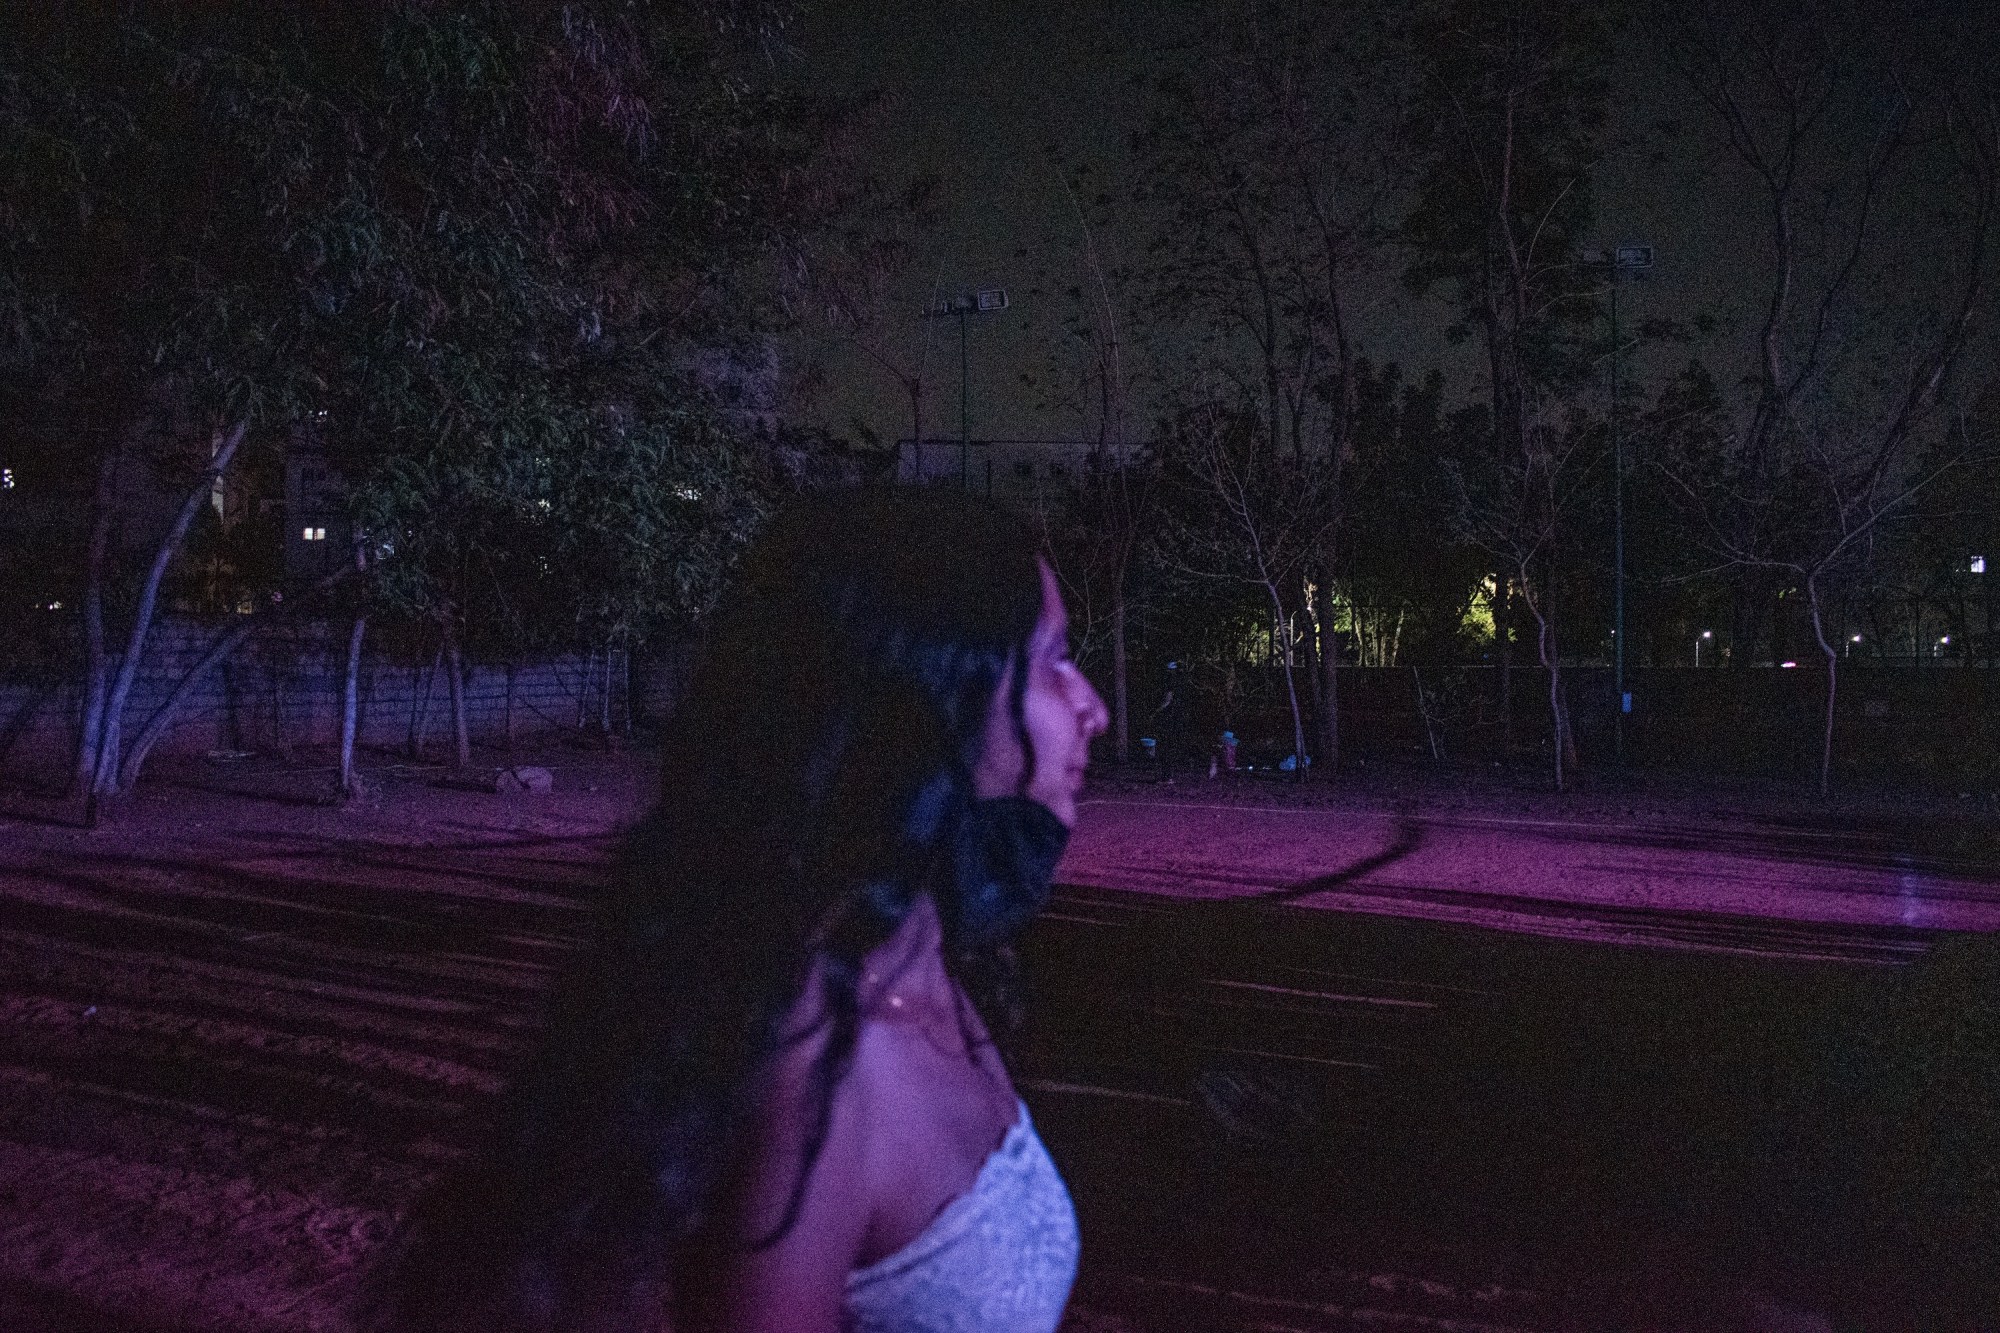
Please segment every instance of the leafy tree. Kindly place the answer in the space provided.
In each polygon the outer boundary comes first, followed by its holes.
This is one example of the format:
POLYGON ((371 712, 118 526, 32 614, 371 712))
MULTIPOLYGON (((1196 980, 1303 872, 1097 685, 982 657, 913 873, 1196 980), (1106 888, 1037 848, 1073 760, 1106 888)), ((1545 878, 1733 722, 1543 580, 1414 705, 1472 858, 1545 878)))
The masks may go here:
POLYGON ((185 6, 162 0, 113 9, 59 4, 20 21, 0 60, 0 311, 7 367, 85 446, 69 450, 97 498, 82 557, 85 705, 77 771, 83 785, 108 792, 121 780, 119 724, 160 588, 206 498, 242 449, 270 450, 309 431, 347 481, 379 608, 436 622, 457 659, 493 613, 517 642, 624 640, 699 612, 762 502, 760 465, 717 401, 716 356, 754 363, 760 329, 783 322, 796 257, 835 220, 817 158, 844 109, 779 87, 770 74, 791 9, 749 0, 666 6, 492 0, 443 8, 409 1, 329 13, 294 5, 185 6), (103 626, 126 544, 116 537, 145 472, 176 482, 185 498, 134 589, 133 630, 111 683, 103 626))
POLYGON ((1393 365, 1377 369, 1365 365, 1360 375, 1354 457, 1347 474, 1351 505, 1346 562, 1334 587, 1324 634, 1348 633, 1356 638, 1358 660, 1363 614, 1393 615, 1410 626, 1406 637, 1418 644, 1416 657, 1455 658, 1472 598, 1483 576, 1492 572, 1479 552, 1451 539, 1453 504, 1445 464, 1461 439, 1445 418, 1444 381, 1437 371, 1411 382, 1393 365))
POLYGON ((1536 626, 1538 653, 1548 675, 1558 789, 1576 758, 1561 675, 1557 588, 1564 559, 1568 512, 1592 439, 1572 405, 1589 367, 1583 339, 1595 316, 1591 278, 1579 258, 1591 224, 1591 175, 1605 118, 1608 17, 1596 6, 1500 0, 1457 0, 1425 8, 1415 24, 1421 88, 1404 129, 1421 162, 1421 181, 1400 232, 1412 258, 1404 277, 1413 292, 1443 291, 1458 316, 1448 336, 1477 337, 1485 357, 1487 425, 1454 475, 1461 533, 1503 562, 1536 626))
POLYGON ((242 450, 270 447, 270 424, 287 418, 307 385, 297 354, 302 329, 289 293, 269 280, 266 214, 243 180, 235 135, 246 109, 231 102, 202 17, 163 9, 59 5, 15 9, 0 45, 0 347, 0 361, 51 423, 21 443, 33 451, 24 472, 52 492, 89 495, 87 527, 72 588, 84 646, 76 784, 97 794, 116 790, 125 769, 124 714, 169 569, 209 497, 242 450), (127 609, 130 622, 114 676, 107 640, 107 610, 127 609), (149 513, 138 501, 163 489, 181 498, 165 514, 149 513))
MULTIPOLYGON (((1346 473, 1352 462, 1367 348, 1357 316, 1367 286, 1390 262, 1384 234, 1407 178, 1394 131, 1407 116, 1407 52, 1388 4, 1351 5, 1336 24, 1308 7, 1256 0, 1216 9, 1156 83, 1157 113, 1133 142, 1141 205, 1157 223, 1150 258, 1142 273, 1157 359, 1183 382, 1227 382, 1231 404, 1247 404, 1269 451, 1290 456, 1326 512, 1313 526, 1321 546, 1306 558, 1314 590, 1333 588, 1345 558, 1341 540, 1353 506, 1346 473)), ((1328 650, 1309 677, 1321 724, 1322 765, 1330 771, 1339 760, 1338 652, 1328 650)), ((1309 658, 1320 650, 1309 635, 1299 645, 1309 658)))

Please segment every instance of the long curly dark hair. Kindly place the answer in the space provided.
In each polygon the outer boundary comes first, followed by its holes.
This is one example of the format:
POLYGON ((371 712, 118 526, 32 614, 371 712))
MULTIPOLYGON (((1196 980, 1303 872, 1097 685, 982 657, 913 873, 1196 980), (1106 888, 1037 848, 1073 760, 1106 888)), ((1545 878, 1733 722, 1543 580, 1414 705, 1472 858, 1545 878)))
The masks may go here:
POLYGON ((674 1261, 707 1218, 734 1146, 756 1112, 747 1092, 812 976, 828 1023, 817 1066, 808 1165, 824 1141, 834 1093, 854 1050, 861 959, 893 934, 922 893, 937 898, 947 966, 996 1035, 1013 1027, 1018 1008, 1007 946, 959 939, 944 861, 973 797, 973 778, 997 692, 1006 680, 1015 733, 1033 766, 1022 710, 1025 653, 1043 606, 1037 546, 1026 526, 987 505, 939 491, 892 490, 805 499, 774 519, 749 553, 667 737, 660 803, 634 834, 592 942, 559 989, 542 1049, 506 1099, 490 1146, 421 1202, 370 1287, 367 1324, 378 1329, 655 1330, 670 1301, 674 1261))

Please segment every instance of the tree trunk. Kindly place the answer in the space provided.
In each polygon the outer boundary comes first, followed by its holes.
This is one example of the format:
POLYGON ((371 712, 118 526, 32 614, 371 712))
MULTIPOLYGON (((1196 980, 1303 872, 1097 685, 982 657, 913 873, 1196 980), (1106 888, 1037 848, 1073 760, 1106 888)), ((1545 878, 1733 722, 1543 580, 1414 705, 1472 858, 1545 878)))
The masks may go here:
POLYGON ((422 758, 424 743, 427 738, 429 705, 436 679, 444 659, 444 649, 442 635, 429 671, 425 672, 416 665, 412 665, 412 707, 407 743, 408 758, 415 762, 422 758))
POLYGON ((115 790, 128 794, 135 786, 149 752, 167 732, 180 708, 204 676, 232 654, 259 627, 255 617, 247 617, 246 622, 237 626, 216 640, 204 654, 184 675, 164 701, 158 706, 125 755, 116 777, 115 790))
POLYGON ((463 658, 455 630, 447 624, 444 629, 444 649, 455 742, 455 754, 457 767, 462 770, 470 767, 471 757, 465 695, 466 684, 463 658))
MULTIPOLYGON (((136 784, 144 763, 151 750, 170 728, 176 714, 202 679, 219 665, 227 661, 248 638, 272 618, 273 610, 260 609, 217 638, 183 676, 168 696, 156 709, 130 747, 117 776, 117 789, 128 794, 136 784)), ((342 570, 323 577, 301 594, 301 599, 325 591, 347 577, 352 571, 342 570)), ((297 602, 281 604, 290 607, 297 602)))
POLYGON ((1113 715, 1115 753, 1119 765, 1126 765, 1130 760, 1129 676, 1127 630, 1127 611, 1123 582, 1122 577, 1115 582, 1113 589, 1112 623, 1113 715))
POLYGON ((1320 636, 1318 669, 1321 677, 1320 693, 1322 698, 1321 726, 1323 750, 1322 767, 1325 775, 1337 774, 1340 758, 1340 683, 1339 644, 1334 625, 1334 597, 1330 563, 1323 571, 1319 584, 1320 610, 1318 621, 1320 636))
POLYGON ((628 741, 632 738, 634 730, 634 716, 635 706, 633 662, 632 650, 629 645, 622 658, 622 671, 624 690, 623 734, 628 741))
POLYGON ((78 739, 71 790, 93 794, 106 696, 108 668, 105 644, 104 588, 116 499, 116 480, 124 449, 120 446, 106 453, 100 464, 94 499, 93 522, 87 556, 82 611, 85 662, 78 739))
POLYGON ((602 687, 599 715, 600 730, 608 748, 612 735, 612 696, 614 657, 614 647, 608 639, 604 657, 602 687))
POLYGON ((1301 580, 1301 590, 1306 631, 1297 635, 1299 650, 1299 665, 1307 677, 1311 715, 1317 730, 1323 731, 1323 721, 1326 715, 1323 674, 1319 666, 1319 649, 1317 637, 1313 632, 1318 623, 1312 588, 1309 582, 1301 580))
POLYGON ((1825 632, 1821 595, 1815 577, 1809 576, 1806 581, 1810 619, 1815 638, 1826 662, 1826 692, 1819 774, 1819 791, 1822 798, 1830 796, 1830 779, 1838 689, 1838 654, 1825 632))
POLYGON ((1512 630, 1514 615, 1512 578, 1502 578, 1496 623, 1500 687, 1503 757, 1511 758, 1514 747, 1514 735, 1511 680, 1512 668, 1512 630))
POLYGON ((209 466, 186 496, 167 533, 162 537, 140 594, 124 656, 106 701, 93 785, 104 796, 116 793, 120 771, 122 715, 143 656, 165 573, 194 518, 231 461, 247 430, 247 422, 240 422, 225 436, 218 435, 209 466))
POLYGON ((1554 783, 1557 791, 1565 791, 1566 781, 1565 759, 1568 749, 1565 714, 1562 704, 1560 669, 1553 651, 1552 635, 1547 620, 1538 611, 1538 649, 1547 673, 1554 742, 1554 783))
POLYGON ((504 733, 506 754, 510 764, 514 758, 516 737, 515 714, 515 693, 517 673, 517 665, 510 660, 504 667, 505 679, 504 733))
POLYGON ((1527 591, 1524 574, 1523 600, 1537 627, 1537 653, 1548 678, 1548 697, 1553 729, 1554 779, 1556 791, 1566 790, 1566 761, 1572 754, 1554 626, 1551 618, 1532 594, 1527 591))
POLYGON ((1265 585, 1272 602, 1274 617, 1274 637, 1281 628, 1286 636, 1281 659, 1293 727, 1296 780, 1302 783, 1308 778, 1308 762, 1304 742, 1304 729, 1296 685, 1288 622, 1285 620, 1279 591, 1275 584, 1266 581, 1265 585))
POLYGON ((1439 733, 1441 719, 1435 715, 1431 700, 1422 683, 1419 668, 1412 664, 1411 668, 1416 702, 1420 719, 1425 729, 1426 739, 1431 758, 1434 762, 1442 760, 1443 756, 1439 733))
POLYGON ((344 807, 361 799, 363 790, 355 762, 358 721, 359 671, 367 621, 366 613, 356 615, 351 629, 344 675, 338 800, 344 807))

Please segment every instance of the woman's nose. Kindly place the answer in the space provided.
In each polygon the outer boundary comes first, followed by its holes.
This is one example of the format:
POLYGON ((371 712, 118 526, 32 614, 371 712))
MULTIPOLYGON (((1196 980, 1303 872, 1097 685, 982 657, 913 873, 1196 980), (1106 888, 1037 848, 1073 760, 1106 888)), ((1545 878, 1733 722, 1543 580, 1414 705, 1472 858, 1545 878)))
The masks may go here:
POLYGON ((1083 684, 1086 695, 1084 714, 1085 727, 1088 733, 1093 736, 1102 733, 1108 726, 1108 711, 1102 696, 1086 679, 1083 684))

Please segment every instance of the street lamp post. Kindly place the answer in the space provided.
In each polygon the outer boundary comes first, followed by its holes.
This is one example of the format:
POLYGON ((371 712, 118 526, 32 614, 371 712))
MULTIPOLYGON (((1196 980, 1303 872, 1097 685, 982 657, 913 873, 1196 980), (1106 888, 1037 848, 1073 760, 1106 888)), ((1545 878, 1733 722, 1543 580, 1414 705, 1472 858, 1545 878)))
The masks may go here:
POLYGON ((1701 662, 1701 651, 1703 642, 1712 638, 1712 631, 1703 630, 1695 642, 1695 666, 1699 669, 1701 662))
POLYGON ((1614 466, 1614 688, 1617 704, 1614 716, 1614 752, 1617 763, 1623 766, 1625 746, 1624 719, 1631 709, 1631 697, 1625 686, 1625 622, 1624 461, 1619 415, 1619 378, 1620 346, 1618 324, 1618 290, 1621 271, 1640 276, 1654 264, 1655 250, 1651 244, 1628 242, 1617 246, 1610 257, 1610 429, 1614 466))
POLYGON ((1006 289, 979 289, 973 293, 960 293, 941 299, 930 313, 933 318, 956 318, 959 327, 961 359, 961 489, 969 489, 969 410, 968 323, 970 316, 976 313, 991 313, 1006 309, 1010 303, 1006 289))

